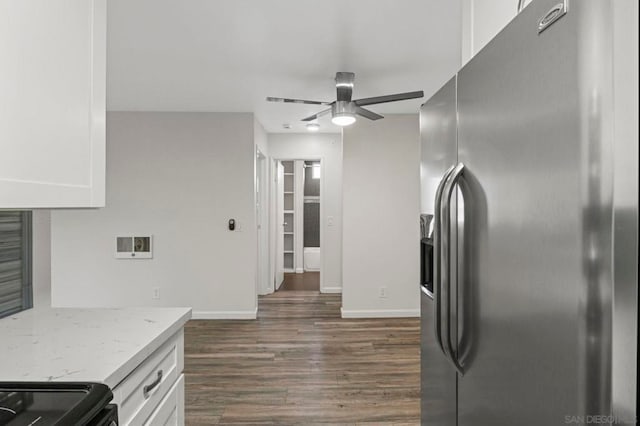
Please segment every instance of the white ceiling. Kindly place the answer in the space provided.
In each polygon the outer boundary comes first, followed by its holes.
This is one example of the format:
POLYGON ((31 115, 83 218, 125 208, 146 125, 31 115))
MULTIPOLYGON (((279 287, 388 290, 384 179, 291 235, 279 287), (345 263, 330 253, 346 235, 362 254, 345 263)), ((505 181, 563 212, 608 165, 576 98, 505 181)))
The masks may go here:
MULTIPOLYGON (((182 111, 253 112, 268 132, 299 132, 305 130, 301 119, 324 108, 320 106, 265 102, 265 96, 289 97, 329 101, 335 100, 334 76, 337 71, 356 72, 354 99, 423 89, 427 98, 454 74, 460 63, 460 0, 118 0, 108 0, 108 111, 182 111), (283 130, 283 122, 293 125, 292 130, 283 130)), ((422 100, 411 100, 369 107, 380 114, 417 112, 422 100)), ((326 117, 320 120, 322 131, 334 132, 338 130, 326 117)))

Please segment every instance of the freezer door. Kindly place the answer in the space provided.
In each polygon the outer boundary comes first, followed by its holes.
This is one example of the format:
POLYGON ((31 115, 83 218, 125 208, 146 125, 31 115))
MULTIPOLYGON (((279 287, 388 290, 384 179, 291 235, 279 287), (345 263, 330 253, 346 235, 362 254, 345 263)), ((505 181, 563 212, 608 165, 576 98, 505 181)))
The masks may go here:
POLYGON ((539 425, 575 424, 589 415, 610 415, 611 239, 612 164, 611 151, 610 1, 571 1, 569 11, 539 33, 540 19, 556 6, 559 0, 533 1, 522 13, 458 73, 458 158, 466 166, 461 186, 464 197, 464 234, 458 244, 462 275, 458 279, 462 289, 460 353, 465 373, 458 381, 458 426, 539 425))
MULTIPOLYGON (((457 162, 456 109, 456 87, 454 78, 447 83, 428 101, 422 106, 420 114, 421 142, 421 169, 422 213, 434 214, 434 209, 436 190, 446 173, 457 162)), ((456 371, 444 354, 437 340, 435 329, 436 317, 435 302, 432 295, 423 290, 421 298, 421 421, 423 425, 456 426, 456 371)), ((454 240, 450 251, 452 270, 449 275, 455 284, 455 275, 456 253, 454 240)), ((455 321, 453 322, 452 347, 456 345, 455 321)), ((446 319, 442 314, 440 320, 443 325, 440 330, 445 330, 446 319)), ((455 303, 450 311, 455 320, 455 303)), ((452 300, 455 300, 455 288, 452 288, 452 300)), ((455 196, 452 209, 455 213, 455 196)))
POLYGON ((456 371, 446 359, 437 343, 433 323, 435 312, 433 296, 423 287, 421 293, 421 419, 421 425, 456 426, 456 371))
POLYGON ((420 112, 421 161, 420 166, 421 190, 421 213, 434 215, 434 205, 436 190, 446 171, 457 163, 456 80, 455 77, 450 80, 421 107, 420 112))

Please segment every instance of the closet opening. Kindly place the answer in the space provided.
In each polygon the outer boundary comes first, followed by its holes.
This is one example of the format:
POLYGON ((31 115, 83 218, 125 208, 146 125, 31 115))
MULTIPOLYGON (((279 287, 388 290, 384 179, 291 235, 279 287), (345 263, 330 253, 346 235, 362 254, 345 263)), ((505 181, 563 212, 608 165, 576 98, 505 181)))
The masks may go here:
POLYGON ((276 160, 277 182, 276 188, 277 210, 277 241, 276 271, 274 286, 274 291, 320 291, 322 263, 321 227, 322 207, 321 189, 322 185, 322 164, 320 159, 297 159, 295 160, 276 160))

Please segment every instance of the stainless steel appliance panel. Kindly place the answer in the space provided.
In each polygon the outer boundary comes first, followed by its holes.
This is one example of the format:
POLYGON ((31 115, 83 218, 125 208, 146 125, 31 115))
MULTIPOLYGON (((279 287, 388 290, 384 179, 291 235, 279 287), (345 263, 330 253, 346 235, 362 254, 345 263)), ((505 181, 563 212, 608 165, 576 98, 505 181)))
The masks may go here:
POLYGON ((558 1, 536 0, 458 73, 458 158, 466 168, 460 185, 464 196, 464 240, 459 242, 464 274, 460 278, 464 301, 461 316, 465 325, 460 342, 460 354, 465 373, 458 381, 458 426, 537 425, 565 424, 573 416, 610 413, 611 231, 612 174, 608 83, 607 28, 609 2, 571 2, 569 12, 538 35, 538 22, 558 1))
MULTIPOLYGON (((421 140, 421 180, 423 213, 433 214, 436 188, 443 178, 447 170, 457 162, 456 88, 455 77, 448 82, 426 103, 422 106, 420 114, 421 140)), ((445 356, 437 342, 435 331, 435 303, 432 295, 423 289, 421 296, 421 420, 422 424, 447 426, 456 424, 457 409, 456 382, 456 371, 445 356)), ((456 264, 455 244, 451 250, 452 266, 456 264)), ((452 209, 455 213, 455 198, 452 209)), ((455 316, 455 305, 451 313, 455 316)), ((455 301, 455 290, 452 296, 455 301)), ((453 273, 451 278, 456 279, 453 273)))
POLYGON ((612 351, 612 395, 613 413, 618 426, 637 425, 638 331, 638 218, 639 171, 638 120, 638 28, 639 4, 636 0, 614 1, 614 64, 615 136, 614 161, 615 167, 614 190, 614 301, 612 351))
POLYGON ((428 425, 455 426, 457 417, 456 372, 442 353, 436 341, 433 320, 435 314, 433 296, 423 287, 420 295, 421 299, 421 424, 428 425))
POLYGON ((453 77, 421 107, 420 114, 421 160, 420 166, 421 188, 421 213, 434 215, 434 204, 436 188, 442 179, 446 171, 457 162, 457 135, 456 94, 456 78, 453 77))

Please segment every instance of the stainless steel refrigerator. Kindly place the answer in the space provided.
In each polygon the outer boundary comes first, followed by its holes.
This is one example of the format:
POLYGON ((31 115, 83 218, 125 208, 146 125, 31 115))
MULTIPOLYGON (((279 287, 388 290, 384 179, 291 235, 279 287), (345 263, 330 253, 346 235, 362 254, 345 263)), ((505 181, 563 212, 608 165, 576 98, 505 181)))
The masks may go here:
POLYGON ((432 288, 422 287, 422 424, 430 425, 487 426, 512 425, 635 424, 637 393, 638 138, 633 139, 622 132, 623 95, 637 108, 637 93, 629 98, 620 82, 637 80, 637 52, 620 52, 613 23, 617 5, 605 0, 535 0, 420 108, 421 146, 422 214, 434 213, 433 265, 432 288), (622 75, 618 72, 623 55, 635 55, 635 75, 622 75))

